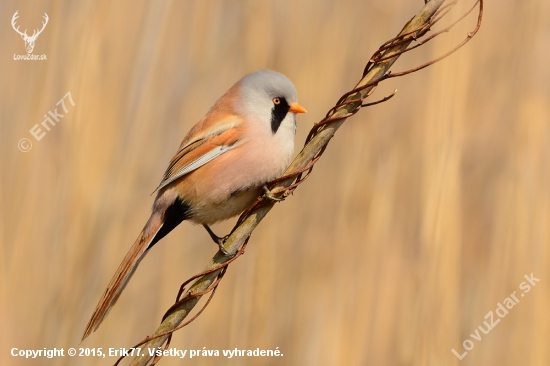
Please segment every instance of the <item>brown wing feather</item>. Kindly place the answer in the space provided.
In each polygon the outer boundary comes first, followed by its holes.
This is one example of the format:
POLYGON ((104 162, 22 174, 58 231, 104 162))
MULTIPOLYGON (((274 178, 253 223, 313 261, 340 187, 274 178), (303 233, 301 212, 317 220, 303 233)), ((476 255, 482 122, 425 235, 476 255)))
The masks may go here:
POLYGON ((242 118, 234 115, 227 115, 217 124, 211 125, 208 130, 202 132, 200 136, 196 136, 192 138, 186 137, 179 150, 171 160, 161 182, 155 191, 161 187, 179 172, 187 166, 215 148, 221 146, 232 146, 242 138, 244 130, 242 122, 242 118))
POLYGON ((204 143, 204 139, 199 139, 180 149, 174 156, 171 160, 168 167, 163 176, 162 182, 161 183, 167 180, 175 174, 179 170, 179 166, 178 162, 184 158, 187 154, 204 143))

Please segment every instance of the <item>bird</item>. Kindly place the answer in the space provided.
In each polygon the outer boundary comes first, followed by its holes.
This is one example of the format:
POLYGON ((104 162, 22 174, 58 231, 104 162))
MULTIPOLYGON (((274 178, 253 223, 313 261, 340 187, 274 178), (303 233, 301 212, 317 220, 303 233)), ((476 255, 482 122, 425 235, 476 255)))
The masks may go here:
POLYGON ((82 340, 96 330, 113 307, 143 258, 155 244, 182 222, 187 221, 204 226, 211 238, 222 248, 224 238, 217 237, 209 226, 240 214, 252 206, 265 189, 266 183, 282 175, 290 163, 294 152, 294 139, 296 131, 296 115, 308 111, 298 103, 296 87, 284 74, 270 70, 260 70, 246 75, 234 84, 188 132, 171 160, 159 184, 153 193, 156 193, 150 217, 113 276, 96 307, 85 329, 82 340))

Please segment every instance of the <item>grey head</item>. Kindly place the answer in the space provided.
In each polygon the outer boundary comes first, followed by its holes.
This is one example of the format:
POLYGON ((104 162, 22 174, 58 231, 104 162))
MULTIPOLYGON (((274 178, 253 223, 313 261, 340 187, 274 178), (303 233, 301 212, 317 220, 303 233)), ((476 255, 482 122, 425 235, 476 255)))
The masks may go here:
POLYGON ((297 92, 292 82, 283 74, 270 70, 261 70, 244 76, 240 81, 241 105, 236 107, 245 115, 247 115, 260 122, 269 124, 272 133, 276 134, 282 124, 290 123, 295 127, 295 114, 306 112, 303 108, 297 104, 297 92))

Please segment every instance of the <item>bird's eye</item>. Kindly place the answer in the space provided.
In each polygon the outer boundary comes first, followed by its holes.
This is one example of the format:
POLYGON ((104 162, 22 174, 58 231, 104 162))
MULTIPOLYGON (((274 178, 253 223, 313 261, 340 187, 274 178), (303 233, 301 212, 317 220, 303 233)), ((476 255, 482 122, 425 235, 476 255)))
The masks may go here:
POLYGON ((279 105, 281 102, 280 98, 276 97, 274 99, 273 97, 273 102, 275 105, 279 105))

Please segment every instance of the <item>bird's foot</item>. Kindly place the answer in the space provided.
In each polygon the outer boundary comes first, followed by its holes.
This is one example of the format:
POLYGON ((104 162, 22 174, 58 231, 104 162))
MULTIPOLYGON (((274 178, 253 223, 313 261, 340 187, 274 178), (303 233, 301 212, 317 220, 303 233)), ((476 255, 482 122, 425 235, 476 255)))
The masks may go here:
POLYGON ((223 254, 227 256, 231 256, 231 254, 226 251, 223 246, 223 245, 227 239, 228 239, 229 235, 227 235, 223 237, 219 237, 210 229, 208 225, 204 224, 203 225, 203 226, 207 231, 214 242, 218 245, 219 249, 223 254))
POLYGON ((267 186, 264 185, 263 187, 264 193, 265 196, 269 199, 273 201, 279 202, 284 200, 281 198, 276 197, 267 187, 267 186))
POLYGON ((223 246, 223 244, 227 238, 229 236, 224 236, 226 237, 220 238, 222 242, 218 243, 219 250, 226 256, 231 257, 232 255, 232 254, 225 250, 223 246))

